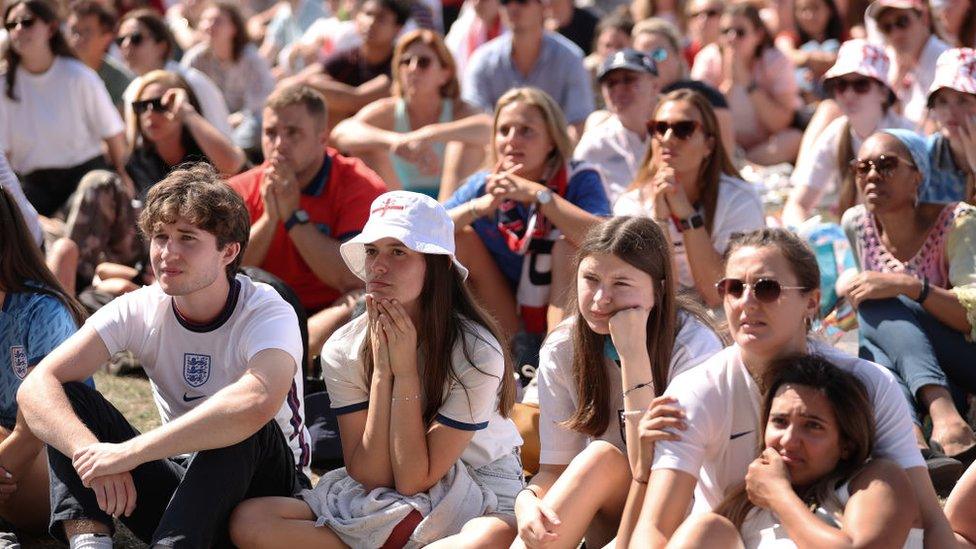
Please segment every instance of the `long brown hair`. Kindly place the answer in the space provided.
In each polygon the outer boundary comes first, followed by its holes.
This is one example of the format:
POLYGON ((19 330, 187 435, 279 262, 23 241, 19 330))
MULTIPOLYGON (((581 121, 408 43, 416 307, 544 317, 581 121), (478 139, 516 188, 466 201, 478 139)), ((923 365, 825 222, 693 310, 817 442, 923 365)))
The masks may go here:
MULTIPOLYGON (((443 403, 446 388, 451 382, 465 387, 452 363, 452 354, 456 345, 460 344, 466 361, 474 368, 485 375, 491 375, 479 368, 469 354, 470 343, 468 338, 480 338, 475 328, 479 325, 489 331, 495 340, 484 342, 498 348, 503 357, 505 366, 500 380, 498 412, 507 418, 515 399, 514 371, 510 357, 501 342, 505 340, 494 321, 475 301, 458 270, 453 268, 450 256, 435 254, 424 254, 426 273, 420 296, 420 322, 416 329, 418 335, 418 356, 422 357, 422 363, 418 365, 425 402, 423 417, 425 425, 430 425, 443 403)), ((367 379, 371 378, 374 366, 368 329, 358 356, 364 365, 367 379)))
MULTIPOLYGON (((620 216, 609 219, 591 228, 580 245, 575 264, 575 274, 582 260, 594 254, 612 255, 649 275, 652 279, 655 302, 647 321, 647 348, 650 359, 654 393, 660 396, 666 387, 675 337, 679 329, 678 311, 687 311, 708 325, 704 312, 689 299, 676 296, 670 246, 662 231, 655 222, 645 217, 620 216)), ((572 333, 573 349, 572 372, 579 404, 573 415, 564 424, 567 428, 597 437, 608 429, 610 418, 610 386, 605 367, 604 349, 606 336, 594 332, 580 315, 577 290, 574 284, 570 304, 571 314, 576 320, 572 333)))
MULTIPOLYGON (((702 123, 702 131, 714 141, 711 153, 707 156, 699 169, 700 200, 704 209, 706 229, 710 234, 713 226, 717 205, 721 174, 733 177, 742 178, 728 156, 721 141, 721 134, 717 118, 711 105, 705 97, 696 91, 688 89, 678 89, 663 96, 659 100, 651 120, 656 119, 657 114, 665 104, 672 102, 688 102, 698 110, 702 123)), ((629 189, 639 188, 652 179, 662 163, 659 157, 659 148, 652 142, 648 147, 641 164, 629 189)))
MULTIPOLYGON (((60 27, 60 20, 55 6, 45 0, 15 0, 6 5, 4 12, 4 24, 12 10, 19 5, 24 5, 32 15, 39 19, 40 23, 49 26, 52 32, 48 42, 49 48, 55 57, 77 58, 69 45, 60 27)), ((9 43, 3 55, 5 70, 6 97, 14 101, 18 100, 14 93, 17 69, 22 58, 9 43)))
MULTIPOLYGON (((140 77, 134 97, 134 101, 145 99, 142 95, 145 89, 152 84, 159 84, 169 89, 177 88, 182 89, 187 93, 187 99, 198 113, 205 115, 195 93, 183 77, 176 73, 163 70, 153 70, 140 77)), ((131 102, 126 108, 126 131, 131 155, 138 148, 155 149, 155 144, 144 138, 141 125, 141 118, 134 112, 131 102)), ((182 131, 185 139, 189 135, 189 131, 184 124, 182 131)))
MULTIPOLYGON (((839 430, 840 443, 842 450, 841 458, 833 470, 810 486, 804 487, 798 495, 812 507, 823 506, 833 511, 839 511, 843 508, 834 492, 840 484, 851 479, 863 466, 873 451, 876 435, 873 407, 864 384, 853 374, 839 368, 824 358, 816 355, 793 355, 776 360, 771 366, 774 377, 764 399, 761 418, 758 454, 765 448, 764 439, 772 404, 779 389, 787 385, 798 385, 819 390, 827 399, 833 409, 839 430)), ((738 486, 714 511, 728 519, 739 529, 753 507, 743 484, 738 486)))
POLYGON ((61 301, 71 314, 77 326, 81 326, 87 316, 85 308, 71 295, 67 293, 46 265, 41 252, 28 229, 19 207, 9 192, 0 185, 0 290, 7 293, 19 293, 30 292, 48 294, 61 301))
POLYGON ((392 64, 394 76, 391 88, 391 95, 400 98, 403 94, 403 87, 400 78, 400 61, 407 48, 417 42, 424 44, 433 50, 441 66, 449 70, 451 74, 450 78, 440 88, 440 97, 456 100, 460 98, 460 86, 458 80, 456 63, 453 56, 441 37, 436 33, 427 29, 416 29, 403 35, 397 43, 393 53, 392 64))

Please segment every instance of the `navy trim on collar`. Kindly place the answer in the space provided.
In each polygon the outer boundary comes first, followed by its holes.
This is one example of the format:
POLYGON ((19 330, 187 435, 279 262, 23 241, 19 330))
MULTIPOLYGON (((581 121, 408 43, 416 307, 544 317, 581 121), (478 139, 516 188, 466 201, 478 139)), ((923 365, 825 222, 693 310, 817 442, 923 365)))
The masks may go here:
POLYGON ((331 158, 327 152, 324 156, 324 161, 321 168, 307 187, 306 187, 300 192, 304 195, 318 197, 325 191, 330 174, 331 164, 331 158))
POLYGON ((240 281, 235 279, 231 285, 227 300, 219 315, 212 321, 206 324, 201 324, 195 323, 184 317, 178 310, 174 298, 171 302, 174 315, 182 327, 192 332, 199 333, 205 333, 215 331, 225 324, 231 317, 236 307, 239 297, 241 286, 240 281))

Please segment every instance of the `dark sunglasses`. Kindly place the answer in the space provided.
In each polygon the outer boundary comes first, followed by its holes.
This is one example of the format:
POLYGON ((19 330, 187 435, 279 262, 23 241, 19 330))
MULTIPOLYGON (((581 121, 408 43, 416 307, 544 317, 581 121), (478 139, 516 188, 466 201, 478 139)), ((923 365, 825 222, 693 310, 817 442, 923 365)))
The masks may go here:
POLYGON ((23 17, 23 18, 12 20, 5 23, 5 29, 9 32, 14 30, 19 27, 25 29, 29 29, 36 23, 37 19, 34 17, 23 17))
POLYGON ((717 17, 722 14, 722 10, 718 9, 708 9, 692 13, 689 14, 690 18, 696 18, 703 15, 710 19, 711 18, 717 17))
POLYGON ((908 29, 912 21, 908 15, 903 13, 899 15, 892 21, 888 23, 878 25, 879 30, 884 34, 889 34, 896 28, 902 30, 908 29))
POLYGON ((839 95, 845 93, 848 88, 852 89, 857 95, 863 95, 869 92, 871 88, 872 80, 867 78, 858 78, 856 79, 837 79, 832 81, 831 85, 834 93, 839 95))
POLYGON ((402 57, 399 61, 399 65, 402 67, 410 65, 412 60, 416 60, 416 66, 421 69, 424 70, 430 67, 433 61, 433 58, 429 56, 420 55, 418 56, 406 56, 402 57))
POLYGON ((741 38, 747 35, 749 33, 746 29, 739 27, 729 27, 721 29, 721 35, 731 35, 737 39, 741 38))
POLYGON ((517 3, 521 5, 526 5, 532 0, 500 0, 501 5, 507 5, 513 2, 517 3))
POLYGON ((665 139, 669 129, 676 138, 683 140, 687 140, 693 135, 700 125, 699 121, 687 120, 673 122, 652 120, 647 123, 647 129, 649 133, 656 135, 659 139, 665 139))
POLYGON ((720 298, 724 298, 730 296, 736 299, 741 298, 746 290, 751 287, 754 295, 760 302, 767 303, 771 303, 778 300, 783 290, 808 290, 808 288, 799 286, 782 286, 777 280, 762 278, 757 280, 751 284, 747 283, 740 279, 726 278, 719 281, 715 286, 720 298))
POLYGON ((140 115, 149 110, 153 112, 160 113, 166 112, 166 106, 164 105, 162 97, 157 97, 155 98, 131 102, 134 113, 140 115))
POLYGON ((144 39, 144 35, 139 32, 135 32, 130 34, 120 36, 115 39, 115 43, 120 47, 124 44, 127 39, 132 46, 138 46, 142 43, 144 39))
POLYGON ((850 165, 852 169, 857 177, 866 177, 873 168, 881 177, 887 177, 891 175, 899 165, 903 163, 914 168, 914 163, 908 161, 894 155, 881 155, 874 159, 856 159, 851 161, 850 165))

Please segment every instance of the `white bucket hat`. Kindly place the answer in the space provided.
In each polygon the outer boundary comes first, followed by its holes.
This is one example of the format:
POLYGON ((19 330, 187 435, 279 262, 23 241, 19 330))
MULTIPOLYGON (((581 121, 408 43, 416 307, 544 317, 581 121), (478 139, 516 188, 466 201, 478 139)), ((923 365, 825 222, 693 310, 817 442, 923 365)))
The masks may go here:
POLYGON ((976 50, 969 48, 953 48, 943 52, 937 59, 934 79, 928 94, 929 108, 934 93, 943 88, 949 88, 959 92, 976 95, 976 50))
POLYGON ((408 248, 419 253, 445 255, 450 256, 462 279, 466 279, 468 271, 455 257, 454 223, 442 205, 427 195, 405 191, 391 191, 381 195, 374 200, 370 208, 370 216, 361 233, 340 246, 340 253, 351 272, 361 279, 366 280, 366 256, 365 245, 389 237, 400 241, 408 248))
POLYGON ((871 78, 888 85, 888 75, 890 60, 883 48, 862 39, 853 39, 844 42, 839 48, 836 62, 823 76, 824 81, 850 74, 856 74, 871 78))

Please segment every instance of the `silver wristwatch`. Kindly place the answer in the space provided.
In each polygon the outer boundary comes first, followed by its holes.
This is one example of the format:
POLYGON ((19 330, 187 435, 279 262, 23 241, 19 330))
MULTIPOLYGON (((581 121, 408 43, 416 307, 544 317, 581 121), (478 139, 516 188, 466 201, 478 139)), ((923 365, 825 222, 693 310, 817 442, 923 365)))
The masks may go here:
POLYGON ((552 200, 553 196, 552 190, 546 188, 536 192, 536 201, 541 205, 549 204, 552 200))

